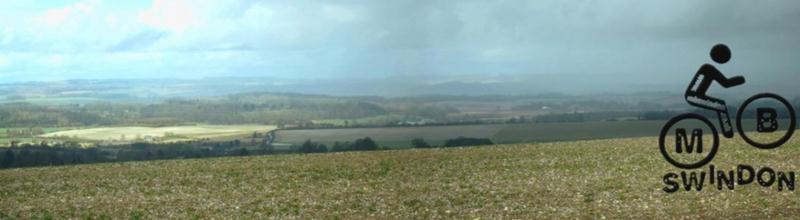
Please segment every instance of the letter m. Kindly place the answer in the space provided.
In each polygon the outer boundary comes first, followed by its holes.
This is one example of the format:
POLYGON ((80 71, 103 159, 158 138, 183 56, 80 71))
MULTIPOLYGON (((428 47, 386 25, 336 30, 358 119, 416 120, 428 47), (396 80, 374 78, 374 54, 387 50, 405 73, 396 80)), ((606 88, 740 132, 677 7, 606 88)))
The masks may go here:
POLYGON ((687 139, 686 129, 678 128, 675 133, 676 137, 676 153, 683 153, 683 149, 685 148, 687 153, 691 153, 694 152, 698 153, 702 153, 703 144, 702 140, 702 136, 703 132, 702 129, 693 129, 691 139, 687 139))

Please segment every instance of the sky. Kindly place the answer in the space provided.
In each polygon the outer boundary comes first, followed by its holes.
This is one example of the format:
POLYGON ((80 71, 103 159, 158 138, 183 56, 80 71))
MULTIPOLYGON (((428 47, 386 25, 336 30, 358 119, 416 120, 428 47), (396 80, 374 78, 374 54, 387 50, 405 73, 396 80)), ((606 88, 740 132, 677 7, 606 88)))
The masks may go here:
POLYGON ((609 84, 622 79, 649 82, 686 81, 703 63, 712 62, 707 53, 715 43, 726 43, 734 52, 730 63, 720 66, 720 71, 767 82, 800 82, 800 1, 688 0, 665 1, 613 0, 468 1, 409 0, 387 1, 364 0, 340 1, 259 1, 155 0, 151 1, 55 0, 0 0, 0 82, 39 81, 74 79, 245 77, 268 77, 313 79, 336 78, 395 78, 405 76, 416 79, 437 78, 444 76, 489 77, 496 80, 509 76, 563 75, 580 80, 586 77, 609 84))

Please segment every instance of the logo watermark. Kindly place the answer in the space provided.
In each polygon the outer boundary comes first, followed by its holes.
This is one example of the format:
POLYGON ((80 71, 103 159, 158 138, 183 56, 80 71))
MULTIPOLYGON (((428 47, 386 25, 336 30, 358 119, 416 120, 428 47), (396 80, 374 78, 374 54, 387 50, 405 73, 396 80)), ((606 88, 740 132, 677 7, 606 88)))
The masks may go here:
MULTIPOLYGON (((670 193, 677 192, 682 188, 688 191, 695 190, 700 191, 706 183, 717 186, 717 190, 728 189, 733 190, 736 185, 747 185, 755 182, 764 187, 771 187, 777 184, 777 190, 795 190, 795 172, 778 171, 766 166, 757 169, 749 165, 741 164, 730 170, 720 170, 709 164, 718 152, 720 145, 719 132, 726 138, 734 138, 734 131, 727 104, 723 99, 712 97, 706 94, 712 84, 716 83, 725 88, 742 85, 746 81, 742 75, 728 78, 713 65, 707 63, 700 67, 685 92, 684 98, 690 105, 717 113, 719 131, 707 117, 693 113, 686 113, 673 117, 663 127, 659 136, 659 150, 667 162, 683 170, 678 173, 670 172, 663 176, 664 191, 670 193), (707 165, 707 171, 692 171, 707 165)), ((747 144, 760 149, 775 149, 786 143, 792 136, 796 128, 796 118, 793 106, 783 97, 772 93, 761 93, 752 96, 743 102, 737 111, 735 120, 737 133, 747 144), (769 134, 765 138, 746 133, 744 128, 748 122, 756 134, 769 134), (754 107, 756 111, 747 111, 748 107, 754 107), (742 120, 747 115, 753 119, 742 120), (783 131, 783 135, 771 135, 783 131)), ((716 64, 726 64, 731 58, 731 51, 725 44, 717 44, 711 49, 710 56, 716 64)))

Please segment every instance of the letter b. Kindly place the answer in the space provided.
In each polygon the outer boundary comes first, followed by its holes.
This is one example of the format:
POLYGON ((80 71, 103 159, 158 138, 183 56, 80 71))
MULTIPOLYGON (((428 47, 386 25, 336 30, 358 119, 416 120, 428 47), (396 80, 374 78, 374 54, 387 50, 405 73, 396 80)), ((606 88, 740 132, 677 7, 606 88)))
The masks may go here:
POLYGON ((761 133, 768 133, 776 131, 778 128, 778 123, 776 119, 777 113, 775 109, 771 108, 757 108, 757 131, 761 133))

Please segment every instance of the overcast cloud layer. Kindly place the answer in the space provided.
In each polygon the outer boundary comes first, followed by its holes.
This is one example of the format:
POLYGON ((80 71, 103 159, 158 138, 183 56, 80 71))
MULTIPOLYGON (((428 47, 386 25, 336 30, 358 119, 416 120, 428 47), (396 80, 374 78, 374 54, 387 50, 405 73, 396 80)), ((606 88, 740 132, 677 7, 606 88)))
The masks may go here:
POLYGON ((312 1, 205 1, 201 0, 107 1, 36 1, 21 0, 0 2, 0 82, 86 78, 190 78, 224 76, 257 76, 290 78, 393 77, 405 75, 424 78, 428 75, 479 76, 564 74, 609 79, 608 83, 620 78, 657 82, 673 80, 682 82, 702 64, 710 61, 708 51, 713 44, 723 41, 733 49, 733 60, 719 69, 761 79, 770 78, 777 81, 800 81, 800 1, 635 1, 600 0, 596 1, 312 1))

